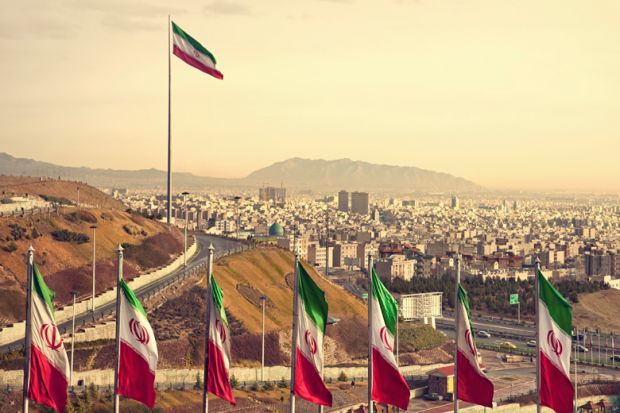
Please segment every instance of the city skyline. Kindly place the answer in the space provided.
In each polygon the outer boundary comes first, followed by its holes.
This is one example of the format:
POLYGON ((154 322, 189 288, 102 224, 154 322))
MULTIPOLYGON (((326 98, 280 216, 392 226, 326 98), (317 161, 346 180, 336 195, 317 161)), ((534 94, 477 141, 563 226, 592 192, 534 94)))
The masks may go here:
POLYGON ((187 2, 173 10, 160 1, 62 2, 52 5, 42 1, 10 5, 1 18, 0 49, 8 59, 0 70, 5 89, 0 101, 4 131, 1 150, 10 154, 64 165, 120 169, 166 168, 166 23, 168 15, 214 53, 225 80, 213 80, 173 58, 173 171, 216 177, 242 177, 259 168, 293 157, 333 159, 346 158, 390 165, 414 166, 466 178, 490 189, 618 191, 620 171, 614 157, 620 148, 616 74, 620 68, 618 5, 610 1, 590 5, 577 2, 518 3, 482 1, 436 3, 428 1, 394 1, 381 6, 368 1, 308 1, 301 7, 276 0, 259 4, 240 1, 187 2))

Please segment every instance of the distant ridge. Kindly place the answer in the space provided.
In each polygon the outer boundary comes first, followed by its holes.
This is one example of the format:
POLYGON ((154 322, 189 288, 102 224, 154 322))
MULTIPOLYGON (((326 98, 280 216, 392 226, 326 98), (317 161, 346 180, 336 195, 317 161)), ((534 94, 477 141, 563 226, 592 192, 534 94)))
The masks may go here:
MULTIPOLYGON (((201 190, 232 187, 243 188, 253 188, 264 185, 284 186, 292 189, 313 190, 318 191, 343 189, 394 192, 466 192, 483 190, 480 186, 466 179, 439 172, 412 167, 381 165, 347 159, 334 160, 291 158, 255 171, 242 179, 230 179, 199 176, 188 173, 173 173, 173 186, 181 190, 201 190)), ((164 189, 166 185, 166 172, 155 169, 130 170, 97 169, 85 167, 69 167, 23 158, 17 158, 5 153, 0 153, 0 175, 11 175, 59 177, 65 179, 82 181, 98 187, 125 187, 135 189, 164 189)))

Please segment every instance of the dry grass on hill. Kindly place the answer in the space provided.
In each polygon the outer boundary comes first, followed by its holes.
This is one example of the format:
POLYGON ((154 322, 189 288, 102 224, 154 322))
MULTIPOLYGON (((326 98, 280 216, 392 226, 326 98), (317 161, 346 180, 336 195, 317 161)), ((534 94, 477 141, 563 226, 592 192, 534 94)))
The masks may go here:
POLYGON ((589 330, 600 329, 607 332, 620 332, 620 290, 610 289, 603 290, 593 293, 579 295, 579 303, 573 305, 573 315, 574 323, 580 328, 588 328, 589 330))
MULTIPOLYGON (((84 297, 91 291, 92 233, 91 225, 97 224, 97 291, 101 292, 114 285, 116 250, 121 243, 131 244, 126 253, 125 275, 129 278, 147 269, 161 266, 169 262, 182 248, 182 234, 175 228, 169 228, 163 224, 123 210, 121 203, 94 188, 80 184, 80 202, 105 204, 108 208, 84 208, 66 207, 57 212, 0 218, 0 326, 24 318, 24 286, 26 273, 25 256, 28 248, 31 244, 35 250, 35 262, 50 285, 58 294, 57 304, 69 303, 71 289, 77 289, 84 297)), ((0 177, 0 189, 23 194, 41 185, 48 195, 61 196, 76 186, 74 182, 53 181, 29 182, 26 178, 0 177)))
POLYGON ((46 179, 42 180, 38 177, 8 176, 0 176, 0 193, 1 197, 20 196, 27 194, 35 194, 41 196, 50 196, 58 198, 64 198, 74 203, 77 201, 77 189, 80 188, 80 204, 111 209, 124 209, 123 203, 107 195, 96 188, 80 182, 46 179))

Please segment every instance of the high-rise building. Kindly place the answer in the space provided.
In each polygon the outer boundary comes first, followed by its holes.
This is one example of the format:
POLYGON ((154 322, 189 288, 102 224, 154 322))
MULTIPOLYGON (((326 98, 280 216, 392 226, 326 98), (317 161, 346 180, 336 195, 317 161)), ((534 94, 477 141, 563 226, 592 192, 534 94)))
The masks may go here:
POLYGON ((286 189, 281 187, 280 188, 274 187, 264 187, 259 189, 259 201, 272 202, 278 204, 284 204, 286 196, 286 189))
POLYGON ((338 194, 338 209, 339 211, 348 212, 349 210, 349 193, 344 190, 340 190, 338 194))
POLYGON ((363 215, 368 215, 369 211, 369 198, 368 193, 362 192, 351 192, 351 212, 363 215))
POLYGON ((453 195, 451 199, 451 205, 452 209, 458 209, 460 204, 459 198, 455 195, 453 195))

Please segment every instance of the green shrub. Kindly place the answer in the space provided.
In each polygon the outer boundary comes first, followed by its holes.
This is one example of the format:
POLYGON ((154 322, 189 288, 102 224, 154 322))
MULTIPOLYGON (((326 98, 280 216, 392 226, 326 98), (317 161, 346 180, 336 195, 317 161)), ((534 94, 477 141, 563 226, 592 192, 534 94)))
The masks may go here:
POLYGON ((271 382, 268 381, 263 384, 263 390, 265 391, 269 391, 273 390, 275 386, 273 386, 275 385, 271 382))
POLYGON ((238 380, 235 376, 234 373, 230 378, 230 384, 233 389, 237 389, 239 385, 239 381, 238 380))
POLYGON ((347 381, 347 376, 344 371, 341 371, 337 379, 339 380, 337 381, 343 382, 347 381))

